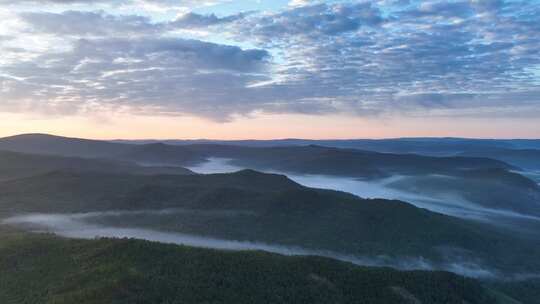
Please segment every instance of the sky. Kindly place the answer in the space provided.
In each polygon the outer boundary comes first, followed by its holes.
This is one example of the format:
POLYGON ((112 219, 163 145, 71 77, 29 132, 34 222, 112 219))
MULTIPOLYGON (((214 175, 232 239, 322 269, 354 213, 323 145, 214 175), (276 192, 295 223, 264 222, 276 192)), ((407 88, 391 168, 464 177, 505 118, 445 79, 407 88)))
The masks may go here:
POLYGON ((413 0, 344 1, 274 0, 0 0, 0 136, 34 132, 92 138, 210 138, 214 139, 281 138, 375 138, 421 136, 449 136, 499 138, 540 138, 540 0, 498 0, 417 1, 413 0))

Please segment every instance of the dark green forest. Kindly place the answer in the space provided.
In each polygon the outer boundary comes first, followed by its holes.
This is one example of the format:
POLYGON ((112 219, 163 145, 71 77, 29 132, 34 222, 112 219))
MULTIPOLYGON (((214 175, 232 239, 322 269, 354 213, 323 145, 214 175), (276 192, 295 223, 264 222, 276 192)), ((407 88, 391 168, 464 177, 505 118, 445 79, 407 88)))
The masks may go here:
POLYGON ((171 146, 160 144, 134 145, 38 136, 30 136, 30 145, 20 144, 19 139, 0 140, 0 145, 9 150, 0 152, 0 222, 13 216, 33 213, 70 215, 90 212, 96 215, 84 217, 85 224, 101 227, 146 229, 222 239, 303 248, 307 250, 360 257, 383 257, 396 261, 418 258, 429 262, 427 269, 456 269, 447 266, 458 265, 465 273, 477 266, 494 276, 474 279, 440 271, 400 271, 389 268, 362 267, 323 257, 285 256, 257 251, 221 251, 127 239, 66 239, 51 234, 31 233, 35 227, 20 225, 0 225, 0 304, 39 303, 410 303, 478 303, 539 304, 540 282, 535 274, 540 272, 540 242, 535 234, 524 235, 502 226, 441 214, 397 200, 367 199, 343 192, 305 187, 283 175, 247 170, 225 174, 198 174, 181 167, 169 167, 154 163, 168 158, 174 164, 196 163, 211 156, 230 157, 237 163, 296 172, 372 177, 398 173, 408 174, 407 178, 391 185, 395 189, 405 188, 434 197, 445 191, 454 190, 484 206, 536 214, 540 187, 530 179, 513 171, 514 167, 497 160, 460 157, 443 158, 379 153, 320 147, 256 148, 211 145, 171 146), (43 154, 24 154, 36 150, 43 154))
POLYGON ((506 297, 483 286, 477 281, 446 272, 430 272, 418 271, 402 272, 386 268, 368 268, 319 257, 289 257, 261 252, 230 252, 155 243, 144 241, 124 239, 68 240, 49 235, 20 233, 13 231, 3 231, 0 243, 0 303, 70 303, 130 303, 311 303, 431 303, 435 304, 466 303, 475 304, 514 303, 506 297))

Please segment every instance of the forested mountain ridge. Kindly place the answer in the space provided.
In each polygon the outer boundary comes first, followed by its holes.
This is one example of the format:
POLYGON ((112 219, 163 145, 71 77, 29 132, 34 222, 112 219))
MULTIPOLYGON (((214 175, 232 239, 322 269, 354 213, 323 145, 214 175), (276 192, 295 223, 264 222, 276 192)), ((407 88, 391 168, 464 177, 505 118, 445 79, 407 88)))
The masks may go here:
POLYGON ((468 304, 516 304, 509 297, 482 286, 479 282, 449 273, 416 271, 404 272, 383 268, 361 267, 325 258, 313 257, 288 257, 260 252, 229 252, 155 243, 145 241, 104 239, 96 240, 70 240, 44 235, 34 235, 0 231, 0 302, 7 304, 30 303, 86 304, 101 303, 258 303, 349 303, 390 304, 395 303, 468 304))
POLYGON ((443 215, 418 208, 403 202, 378 199, 364 200, 348 193, 308 188, 300 185, 281 175, 260 173, 249 169, 235 173, 203 175, 163 175, 153 176, 62 171, 0 183, 0 212, 7 216, 28 213, 75 213, 115 211, 144 211, 141 213, 97 216, 97 223, 119 227, 139 227, 235 240, 259 242, 291 246, 300 246, 316 250, 328 250, 345 254, 367 256, 426 257, 441 267, 458 259, 470 260, 493 271, 516 273, 540 268, 534 256, 540 253, 540 244, 515 238, 489 226, 443 215), (171 212, 156 214, 143 212, 147 210, 171 210, 171 212), (199 211, 196 213, 174 212, 175 209, 199 211), (213 214, 228 212, 225 216, 213 214))
POLYGON ((142 174, 150 175, 157 174, 194 174, 189 170, 181 167, 149 166, 141 166, 133 162, 120 160, 91 158, 67 157, 48 155, 31 154, 5 151, 0 151, 0 180, 6 180, 33 176, 60 170, 89 171, 115 173, 142 174))
POLYGON ((327 174, 360 177, 378 177, 391 174, 423 174, 427 172, 451 173, 455 170, 479 168, 499 168, 512 169, 513 167, 503 162, 486 158, 470 157, 433 157, 409 154, 395 154, 349 149, 342 149, 312 145, 308 146, 268 147, 262 148, 208 144, 176 146, 159 143, 140 145, 121 144, 102 141, 67 138, 47 135, 29 134, 0 139, 0 150, 69 156, 111 158, 135 161, 146 164, 183 166, 203 162, 210 157, 230 158, 239 164, 256 169, 270 169, 313 174, 327 174))

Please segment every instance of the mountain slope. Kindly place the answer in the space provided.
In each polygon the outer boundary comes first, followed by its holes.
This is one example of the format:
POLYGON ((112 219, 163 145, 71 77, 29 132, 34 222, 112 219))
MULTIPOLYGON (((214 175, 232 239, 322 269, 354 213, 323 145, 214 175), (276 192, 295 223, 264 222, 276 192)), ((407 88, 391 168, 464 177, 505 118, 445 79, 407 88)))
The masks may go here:
MULTIPOLYGON (((412 175, 436 173, 452 174, 457 171, 464 169, 497 168, 511 169, 513 167, 500 161, 484 158, 452 157, 432 157, 409 154, 392 154, 350 149, 341 149, 318 146, 253 148, 249 147, 214 145, 201 145, 173 146, 161 144, 152 144, 139 147, 139 149, 149 152, 137 154, 137 160, 143 162, 147 159, 153 162, 156 155, 160 155, 160 161, 165 164, 188 165, 194 162, 202 162, 205 158, 214 157, 231 159, 235 165, 260 170, 276 170, 284 172, 307 174, 321 174, 352 177, 373 178, 382 177, 395 174, 412 175)), ((131 159, 130 154, 125 157, 131 159)))
POLYGON ((0 180, 6 180, 27 177, 46 173, 51 171, 62 170, 93 171, 99 172, 120 173, 145 174, 192 174, 192 172, 184 168, 178 167, 143 167, 131 162, 105 159, 89 159, 74 157, 66 157, 42 155, 28 154, 4 151, 0 151, 0 180))
POLYGON ((62 137, 40 134, 26 134, 0 139, 0 150, 40 154, 48 154, 65 156, 115 158, 148 164, 171 165, 183 166, 202 162, 209 157, 218 157, 231 158, 238 164, 256 169, 271 169, 292 172, 314 174, 326 174, 357 177, 379 177, 391 174, 417 174, 449 172, 465 168, 469 169, 490 168, 509 168, 513 167, 503 162, 485 158, 465 157, 432 157, 408 154, 396 154, 382 153, 350 149, 343 149, 313 146, 266 147, 260 148, 241 146, 208 144, 175 146, 158 143, 142 145, 134 145, 101 141, 62 137))
POLYGON ((184 165, 189 165, 206 161, 204 153, 199 153, 190 149, 184 149, 180 147, 158 143, 153 144, 149 144, 137 146, 133 146, 128 152, 118 156, 118 158, 147 164, 184 165))
POLYGON ((24 134, 8 137, 0 138, 0 150, 36 154, 42 154, 64 156, 87 157, 111 157, 109 156, 125 153, 132 148, 132 145, 115 143, 105 141, 63 137, 44 134, 24 134))
POLYGON ((398 201, 376 200, 364 200, 346 193, 306 188, 291 181, 284 176, 267 174, 246 170, 234 174, 149 176, 119 175, 96 173, 58 172, 35 177, 0 183, 0 213, 6 216, 32 212, 51 213, 97 212, 114 210, 127 211, 162 210, 174 209, 170 212, 158 213, 145 212, 98 215, 90 220, 96 223, 116 227, 148 228, 235 240, 265 242, 363 256, 381 256, 416 258, 423 257, 432 261, 435 267, 447 269, 456 262, 465 263, 466 267, 507 272, 540 271, 540 263, 535 257, 540 255, 540 244, 498 231, 491 227, 435 213, 398 201), (190 209, 197 212, 183 212, 190 209))
POLYGON ((388 187, 425 195, 428 197, 451 201, 463 199, 467 202, 473 202, 477 205, 491 209, 511 211, 526 215, 540 216, 540 186, 535 182, 519 174, 500 169, 495 168, 493 169, 486 169, 466 170, 454 176, 437 175, 415 176, 404 177, 389 184, 388 187))
POLYGON ((540 149, 540 139, 484 139, 462 138, 439 138, 435 137, 423 138, 413 138, 367 139, 319 140, 299 139, 255 140, 147 140, 120 140, 114 141, 119 143, 144 144, 160 142, 173 145, 213 144, 243 146, 258 147, 297 146, 317 145, 337 148, 356 149, 384 152, 399 153, 415 153, 429 155, 448 155, 471 148, 496 148, 519 149, 540 149))
POLYGON ((540 149, 515 149, 493 148, 488 149, 469 149, 459 154, 462 156, 469 157, 488 157, 501 160, 512 164, 518 167, 531 170, 540 170, 540 149))
POLYGON ((325 258, 309 257, 287 257, 259 252, 228 252, 193 248, 131 240, 114 240, 106 239, 87 241, 62 239, 43 235, 7 235, 3 233, 0 244, 0 302, 8 304, 27 303, 131 303, 341 303, 433 303, 503 304, 506 298, 498 296, 475 281, 444 272, 401 272, 384 268, 359 267, 325 258))
MULTIPOLYGON (((496 159, 524 169, 540 170, 540 140, 518 140, 475 139, 455 138, 401 138, 399 139, 384 139, 378 140, 362 139, 340 140, 312 140, 294 139, 272 140, 245 140, 231 141, 209 140, 166 140, 161 142, 171 145, 180 145, 185 146, 203 144, 226 145, 267 148, 272 147, 303 146, 314 145, 345 149, 357 149, 385 153, 406 154, 411 153, 429 156, 452 156, 479 157, 496 159)), ((124 143, 154 143, 159 141, 117 141, 124 143)))

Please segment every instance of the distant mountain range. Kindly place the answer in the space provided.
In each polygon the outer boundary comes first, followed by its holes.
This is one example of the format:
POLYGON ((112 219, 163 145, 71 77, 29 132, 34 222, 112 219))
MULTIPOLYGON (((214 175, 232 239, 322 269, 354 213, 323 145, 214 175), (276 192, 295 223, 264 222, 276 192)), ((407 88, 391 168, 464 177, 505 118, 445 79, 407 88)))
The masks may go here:
POLYGON ((487 272, 519 273, 529 271, 540 271, 540 263, 536 258, 540 253, 540 243, 518 238, 495 229, 491 226, 450 217, 417 208, 404 202, 377 199, 364 200, 347 193, 307 188, 293 182, 283 175, 263 174, 249 169, 231 174, 195 175, 160 175, 154 176, 68 171, 59 171, 0 183, 0 215, 8 216, 29 213, 51 213, 56 214, 118 211, 173 210, 163 213, 104 215, 99 217, 99 223, 121 228, 138 227, 228 239, 302 247, 315 250, 326 250, 348 255, 376 257, 381 255, 398 258, 426 257, 436 268, 445 269, 456 263, 465 263, 472 268, 464 272, 485 268, 487 272), (198 212, 173 212, 179 209, 198 212))
MULTIPOLYGON (((41 171, 53 169, 90 168, 98 171, 136 173, 140 172, 155 173, 175 173, 190 174, 189 170, 180 167, 204 163, 211 158, 223 158, 239 168, 251 168, 264 171, 275 171, 284 173, 326 175, 372 180, 393 176, 403 176, 402 181, 390 184, 393 188, 410 192, 427 194, 437 197, 446 197, 449 193, 488 208, 503 209, 540 216, 540 187, 529 178, 509 171, 512 170, 524 170, 500 160, 483 157, 479 154, 468 156, 450 156, 440 157, 412 154, 385 153, 353 149, 326 147, 313 145, 305 146, 254 147, 248 146, 212 144, 171 145, 162 143, 140 144, 113 143, 93 140, 75 139, 35 134, 30 134, 0 139, 0 149, 26 153, 31 152, 49 155, 46 161, 38 161, 40 165, 31 165, 33 172, 40 172, 39 168, 45 166, 41 171), (52 156, 70 156, 70 159, 56 159, 52 156), (90 158, 85 160, 79 157, 90 158)), ((12 171, 14 176, 24 176, 25 172, 37 156, 18 161, 14 160, 14 154, 10 154, 12 158, 3 171, 12 171)), ((501 152, 499 148, 493 148, 492 153, 504 158, 513 155, 501 152)), ((433 139, 415 139, 423 143, 430 143, 436 147, 433 139)), ((532 150, 526 157, 532 159, 537 150, 532 150)), ((409 144, 412 140, 395 140, 409 144)), ((442 139, 449 142, 460 141, 456 139, 442 139)), ((525 150, 511 150, 518 154, 525 150)), ((535 158, 533 164, 540 163, 535 158)), ((493 144, 498 142, 486 141, 493 144)))
POLYGON ((330 140, 288 139, 264 140, 211 140, 207 139, 185 140, 114 140, 111 142, 138 144, 163 143, 175 145, 208 144, 218 144, 248 146, 260 147, 283 146, 294 146, 317 145, 344 148, 353 148, 389 152, 411 152, 424 150, 427 151, 437 151, 462 150, 472 146, 479 147, 493 147, 515 149, 540 149, 540 139, 482 139, 464 138, 438 137, 416 138, 412 137, 410 138, 376 139, 350 139, 330 140))
POLYGON ((0 150, 36 154, 42 154, 64 156, 101 158, 124 154, 131 149, 132 145, 113 143, 105 141, 81 139, 56 136, 45 134, 25 134, 15 136, 0 138, 0 150))
POLYGON ((499 168, 512 169, 513 167, 503 162, 485 158, 455 157, 431 157, 418 155, 381 153, 354 149, 342 149, 312 145, 308 146, 297 146, 258 148, 242 146, 207 144, 177 146, 160 143, 137 145, 123 144, 92 140, 76 139, 36 134, 29 134, 0 139, 0 150, 28 153, 83 157, 108 158, 136 161, 140 163, 183 166, 202 162, 209 157, 217 157, 230 158, 244 165, 304 173, 344 175, 358 177, 372 177, 383 176, 387 174, 403 174, 449 172, 460 169, 487 168, 499 168))
MULTIPOLYGON (((456 138, 399 138, 397 139, 382 139, 378 140, 364 139, 338 140, 314 140, 294 139, 272 140, 238 140, 234 141, 206 140, 165 140, 160 142, 173 145, 213 144, 247 146, 254 147, 298 146, 315 145, 330 147, 350 149, 357 149, 388 153, 411 153, 432 156, 465 156, 486 157, 500 160, 525 169, 540 170, 540 139, 478 139, 456 138)), ((137 141, 117 140, 116 143, 127 143, 148 144, 158 142, 153 140, 141 140, 137 141)))
MULTIPOLYGON (((343 192, 306 187, 290 179, 286 174, 332 176, 352 181, 389 181, 386 187, 457 204, 451 197, 455 196, 474 203, 476 208, 487 208, 527 219, 535 227, 540 211, 540 188, 536 182, 518 172, 523 169, 514 163, 475 154, 443 156, 383 152, 315 145, 262 146, 215 143, 180 145, 161 143, 134 144, 68 138, 35 134, 0 139, 0 220, 4 225, 0 225, 0 271, 10 277, 0 276, 0 302, 10 303, 15 299, 31 302, 41 298, 64 304, 93 299, 97 302, 134 297, 138 290, 145 300, 163 302, 177 298, 177 290, 183 290, 188 303, 211 302, 213 289, 224 295, 230 289, 256 283, 247 290, 261 290, 260 283, 275 292, 252 294, 247 302, 292 292, 297 302, 314 303, 318 301, 341 299, 338 303, 353 303, 370 298, 370 303, 510 303, 535 303, 535 291, 540 284, 536 278, 540 272, 540 243, 537 232, 530 234, 516 233, 523 221, 512 227, 440 214, 399 200, 367 199, 343 192), (402 269, 438 269, 479 278, 481 282, 443 272, 396 271, 385 268, 359 267, 329 259, 312 257, 285 257, 259 252, 236 253, 189 248, 132 240, 68 240, 25 232, 75 229, 80 223, 99 229, 177 234, 282 248, 314 253, 347 261, 369 260, 371 264, 402 269), (213 158, 226 159, 233 167, 252 168, 224 174, 197 174, 184 167, 204 164, 213 158), (21 282, 32 284, 35 294, 29 294, 13 286, 25 286, 21 282), (106 275, 116 288, 109 289, 96 278, 106 275), (12 221, 21 216, 36 216, 41 222, 12 221), (275 277, 286 277, 291 288, 283 289, 275 277), (183 272, 195 276, 188 282, 181 282, 183 272), (281 173, 263 173, 252 169, 281 173)), ((486 152, 505 157, 500 147, 486 148, 486 152)), ((414 139, 418 142, 431 142, 431 139, 414 139)), ((535 143, 517 141, 520 145, 535 143)))
POLYGON ((133 162, 113 159, 84 158, 76 157, 67 157, 48 155, 30 154, 4 151, 0 151, 0 181, 37 175, 57 170, 70 170, 121 173, 144 174, 194 174, 190 170, 179 167, 171 167, 161 166, 157 167, 147 166, 141 166, 133 162))

